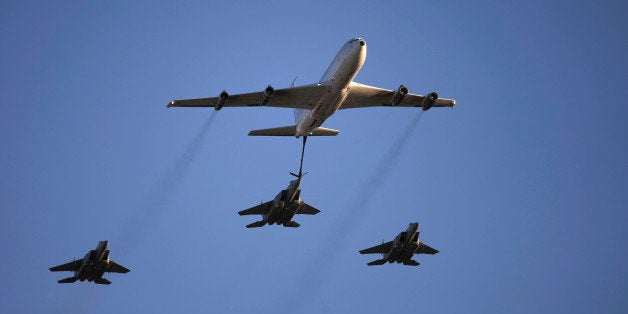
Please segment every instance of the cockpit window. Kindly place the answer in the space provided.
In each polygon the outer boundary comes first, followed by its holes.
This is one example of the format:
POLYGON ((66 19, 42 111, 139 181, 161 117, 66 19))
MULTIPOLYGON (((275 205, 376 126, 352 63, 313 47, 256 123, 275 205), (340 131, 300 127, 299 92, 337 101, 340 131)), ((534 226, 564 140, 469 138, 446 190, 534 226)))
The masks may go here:
POLYGON ((363 39, 361 38, 355 38, 349 41, 350 44, 354 42, 359 41, 360 45, 363 46, 365 45, 365 43, 363 39))

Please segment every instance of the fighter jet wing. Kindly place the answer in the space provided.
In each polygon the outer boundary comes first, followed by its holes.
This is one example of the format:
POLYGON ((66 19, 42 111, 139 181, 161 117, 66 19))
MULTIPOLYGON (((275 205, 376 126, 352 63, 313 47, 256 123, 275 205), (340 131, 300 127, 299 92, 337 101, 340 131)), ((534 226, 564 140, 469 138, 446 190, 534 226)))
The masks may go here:
MULTIPOLYGON (((274 93, 263 106, 306 109, 310 110, 313 109, 317 102, 325 92, 325 86, 320 84, 308 85, 274 90, 274 93)), ((224 102, 223 107, 240 107, 261 106, 260 101, 264 95, 264 91, 242 94, 229 95, 227 100, 224 102)), ((219 100, 219 97, 212 97, 208 98, 202 98, 174 100, 169 103, 167 107, 215 107, 219 100)))
MULTIPOLYGON (((395 91, 361 84, 352 82, 349 87, 349 94, 340 109, 344 109, 379 106, 392 106, 392 99, 395 91)), ((417 107, 421 106, 424 96, 412 94, 408 93, 397 107, 417 107)), ((455 100, 450 99, 438 98, 435 102, 432 107, 453 107, 455 104, 455 100)))
POLYGON ((359 251, 362 254, 371 254, 378 253, 382 254, 387 253, 389 252, 392 246, 392 241, 389 242, 381 244, 370 248, 359 251))
POLYGON ((272 206, 273 201, 269 201, 261 204, 242 211, 238 212, 239 215, 262 215, 267 214, 269 213, 272 206))
POLYGON ((320 212, 320 210, 319 210, 304 202, 303 202, 300 207, 296 213, 297 214, 315 215, 316 214, 320 212))
POLYGON ((82 262, 82 260, 76 260, 71 262, 57 266, 49 268, 51 272, 52 271, 54 272, 57 271, 75 271, 79 270, 82 262))
POLYGON ((431 254, 433 255, 439 252, 439 251, 421 242, 415 252, 415 254, 431 254))
POLYGON ((109 265, 106 271, 107 272, 124 273, 128 273, 130 270, 118 264, 111 260, 109 261, 109 265))

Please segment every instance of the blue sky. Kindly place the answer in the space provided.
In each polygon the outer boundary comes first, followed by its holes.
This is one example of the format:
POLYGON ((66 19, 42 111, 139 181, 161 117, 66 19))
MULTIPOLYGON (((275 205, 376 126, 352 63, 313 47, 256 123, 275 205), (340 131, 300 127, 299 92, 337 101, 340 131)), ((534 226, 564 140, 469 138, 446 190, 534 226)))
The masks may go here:
POLYGON ((28 2, 0 4, 0 90, 4 100, 0 104, 1 242, 5 266, 0 270, 0 313, 62 312, 67 313, 277 312, 284 313, 419 311, 430 313, 627 312, 627 246, 627 116, 626 2, 549 1, 503 2, 354 1, 336 2, 265 1, 255 4, 205 1, 162 4, 150 2, 66 3, 28 2), (306 150, 302 199, 323 211, 315 216, 299 216, 300 228, 267 227, 253 230, 243 228, 255 218, 237 216, 237 211, 273 198, 292 179, 287 172, 297 170, 301 142, 292 138, 249 138, 248 130, 291 124, 291 110, 271 108, 165 109, 171 99, 215 96, 225 88, 232 94, 262 90, 265 86, 287 87, 297 75, 297 84, 316 83, 342 44, 356 35, 367 39, 367 61, 355 81, 393 89, 402 83, 418 95, 433 91, 458 101, 454 110, 435 108, 421 115, 412 108, 373 108, 338 111, 324 126, 342 131, 336 138, 311 138, 306 150), (110 240, 111 258, 133 270, 126 275, 110 274, 111 286, 82 283, 61 286, 55 282, 70 273, 50 273, 47 268, 82 256, 103 239, 110 240), (397 265, 365 266, 377 256, 361 256, 357 251, 392 238, 412 221, 421 221, 421 240, 441 251, 435 256, 418 256, 421 266, 414 268, 397 265))

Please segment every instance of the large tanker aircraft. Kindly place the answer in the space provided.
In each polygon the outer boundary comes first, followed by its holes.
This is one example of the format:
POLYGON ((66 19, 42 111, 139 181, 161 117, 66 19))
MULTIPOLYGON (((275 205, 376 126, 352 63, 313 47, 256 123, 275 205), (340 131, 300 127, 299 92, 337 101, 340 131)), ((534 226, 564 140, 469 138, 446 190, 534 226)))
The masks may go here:
POLYGON ((343 45, 318 83, 298 87, 294 86, 275 90, 270 84, 261 92, 231 95, 226 91, 221 92, 218 97, 174 100, 169 103, 167 107, 214 107, 216 111, 224 107, 236 107, 261 106, 294 108, 295 125, 250 131, 248 135, 267 136, 293 136, 297 137, 318 136, 336 136, 340 131, 321 127, 324 122, 338 110, 355 108, 381 106, 402 107, 420 107, 425 111, 433 107, 451 107, 455 106, 455 100, 439 98, 437 92, 432 92, 424 96, 420 95, 410 94, 405 86, 401 84, 395 91, 361 84, 353 81, 365 61, 367 46, 365 40, 361 38, 353 38, 343 45))

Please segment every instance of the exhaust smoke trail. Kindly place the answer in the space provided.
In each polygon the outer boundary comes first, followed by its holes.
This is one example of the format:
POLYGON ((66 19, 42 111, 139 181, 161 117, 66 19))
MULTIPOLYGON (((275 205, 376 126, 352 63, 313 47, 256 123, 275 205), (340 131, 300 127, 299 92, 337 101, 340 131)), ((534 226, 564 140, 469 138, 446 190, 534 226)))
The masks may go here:
POLYGON ((388 150, 377 163, 373 170, 365 181, 359 188, 354 198, 343 212, 343 216, 332 226, 332 230, 328 234, 334 239, 341 234, 341 241, 335 240, 336 245, 332 251, 337 252, 336 248, 340 245, 346 245, 346 241, 343 241, 353 230, 357 224, 356 221, 366 216, 365 209, 368 209, 371 202, 387 179, 392 170, 397 166, 401 153, 406 146, 411 136, 423 114, 422 110, 413 117, 413 118, 400 135, 395 140, 388 150))
POLYGON ((120 251, 116 250, 116 256, 123 256, 135 249, 141 241, 145 228, 149 226, 159 219, 160 215, 166 208, 177 188, 187 176, 192 165, 198 157, 203 143, 204 143, 215 118, 213 111, 192 139, 180 156, 176 158, 163 174, 159 180, 149 190, 146 195, 142 205, 136 210, 131 212, 127 220, 118 231, 119 236, 116 243, 124 244, 120 251))
POLYGON ((348 240, 357 226, 368 214, 369 204, 385 182, 391 172, 398 163, 399 157, 408 143, 411 136, 422 117, 424 111, 419 111, 396 139, 387 151, 376 164, 373 170, 358 189, 354 197, 343 211, 341 216, 330 228, 326 233, 328 235, 324 240, 316 253, 311 265, 304 271, 296 282, 297 287, 292 287, 292 291, 300 294, 288 298, 287 312, 294 312, 305 304, 301 294, 304 285, 310 288, 306 295, 312 295, 319 292, 321 288, 329 279, 329 272, 337 261, 339 253, 345 251, 348 240), (317 269, 317 272, 311 272, 311 269, 317 269))

